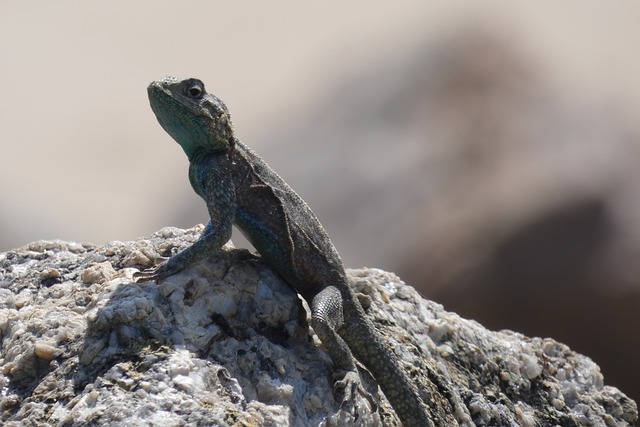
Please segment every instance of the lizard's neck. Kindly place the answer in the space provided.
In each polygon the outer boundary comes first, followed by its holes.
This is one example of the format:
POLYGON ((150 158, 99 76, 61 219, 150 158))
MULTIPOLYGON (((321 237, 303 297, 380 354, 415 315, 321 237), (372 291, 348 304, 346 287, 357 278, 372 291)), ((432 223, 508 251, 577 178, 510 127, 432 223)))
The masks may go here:
POLYGON ((206 157, 228 154, 232 151, 230 148, 227 148, 215 150, 201 148, 196 150, 190 154, 188 154, 189 163, 193 164, 197 163, 206 157))
POLYGON ((220 145, 213 149, 211 148, 199 147, 194 150, 184 151, 187 155, 189 162, 192 164, 197 162, 203 158, 213 155, 226 154, 232 154, 236 144, 239 142, 237 138, 233 138, 227 145, 220 145))

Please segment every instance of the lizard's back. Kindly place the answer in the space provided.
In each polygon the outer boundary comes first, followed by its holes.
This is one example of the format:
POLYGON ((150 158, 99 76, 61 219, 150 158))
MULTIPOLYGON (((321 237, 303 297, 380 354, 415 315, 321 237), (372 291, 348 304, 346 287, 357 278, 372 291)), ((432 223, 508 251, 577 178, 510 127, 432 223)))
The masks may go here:
POLYGON ((232 170, 236 194, 236 224, 240 230, 272 267, 293 287, 309 301, 319 292, 328 285, 341 287, 345 280, 343 265, 338 253, 315 215, 301 197, 296 194, 259 156, 241 142, 236 140, 236 147, 233 154, 232 170))

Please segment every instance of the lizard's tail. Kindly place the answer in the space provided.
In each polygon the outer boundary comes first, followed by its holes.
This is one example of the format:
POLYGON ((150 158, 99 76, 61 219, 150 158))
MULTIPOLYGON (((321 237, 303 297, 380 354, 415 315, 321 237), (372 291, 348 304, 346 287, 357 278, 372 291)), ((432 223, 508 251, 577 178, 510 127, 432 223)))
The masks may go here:
POLYGON ((373 325, 367 318, 359 304, 347 304, 345 308, 352 306, 356 313, 345 313, 345 322, 343 327, 346 333, 340 333, 356 358, 367 367, 374 377, 401 420, 405 427, 433 427, 434 425, 429 414, 429 409, 421 399, 416 386, 410 379, 396 356, 390 349, 373 325))

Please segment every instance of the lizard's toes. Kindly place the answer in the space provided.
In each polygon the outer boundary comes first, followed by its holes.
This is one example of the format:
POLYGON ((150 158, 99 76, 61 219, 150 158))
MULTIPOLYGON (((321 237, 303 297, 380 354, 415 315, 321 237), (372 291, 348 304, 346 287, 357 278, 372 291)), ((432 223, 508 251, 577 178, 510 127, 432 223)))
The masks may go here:
POLYGON ((167 263, 162 263, 154 268, 134 273, 133 277, 136 283, 144 282, 148 281, 157 283, 170 275, 170 273, 167 268, 167 263))
POLYGON ((353 371, 349 371, 339 380, 335 382, 334 389, 336 391, 342 391, 343 396, 340 408, 345 409, 353 404, 357 393, 369 401, 373 412, 377 411, 377 404, 373 396, 369 392, 365 390, 360 379, 358 372, 353 371))
POLYGON ((133 274, 133 278, 136 284, 137 283, 145 282, 149 281, 153 282, 157 282, 158 278, 157 273, 156 275, 155 270, 151 270, 147 271, 140 271, 133 274))

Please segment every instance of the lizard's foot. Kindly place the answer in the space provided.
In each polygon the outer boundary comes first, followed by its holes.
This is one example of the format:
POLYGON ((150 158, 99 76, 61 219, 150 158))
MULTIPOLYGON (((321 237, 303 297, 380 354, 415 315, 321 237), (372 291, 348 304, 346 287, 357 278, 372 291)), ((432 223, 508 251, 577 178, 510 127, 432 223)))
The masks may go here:
POLYGON ((158 278, 154 271, 157 269, 153 268, 155 269, 151 269, 143 271, 139 271, 133 274, 133 278, 135 283, 148 282, 146 281, 157 282, 158 278))
POLYGON ((168 261, 166 261, 161 264, 153 268, 146 270, 137 272, 132 275, 136 283, 144 282, 149 281, 158 283, 167 277, 177 273, 180 269, 172 268, 168 261))
POLYGON ((363 386, 358 371, 347 371, 342 377, 342 378, 336 381, 334 385, 334 391, 342 391, 343 397, 340 408, 343 408, 347 405, 352 405, 357 394, 359 394, 369 401, 372 411, 373 412, 377 411, 377 404, 374 398, 363 386))

